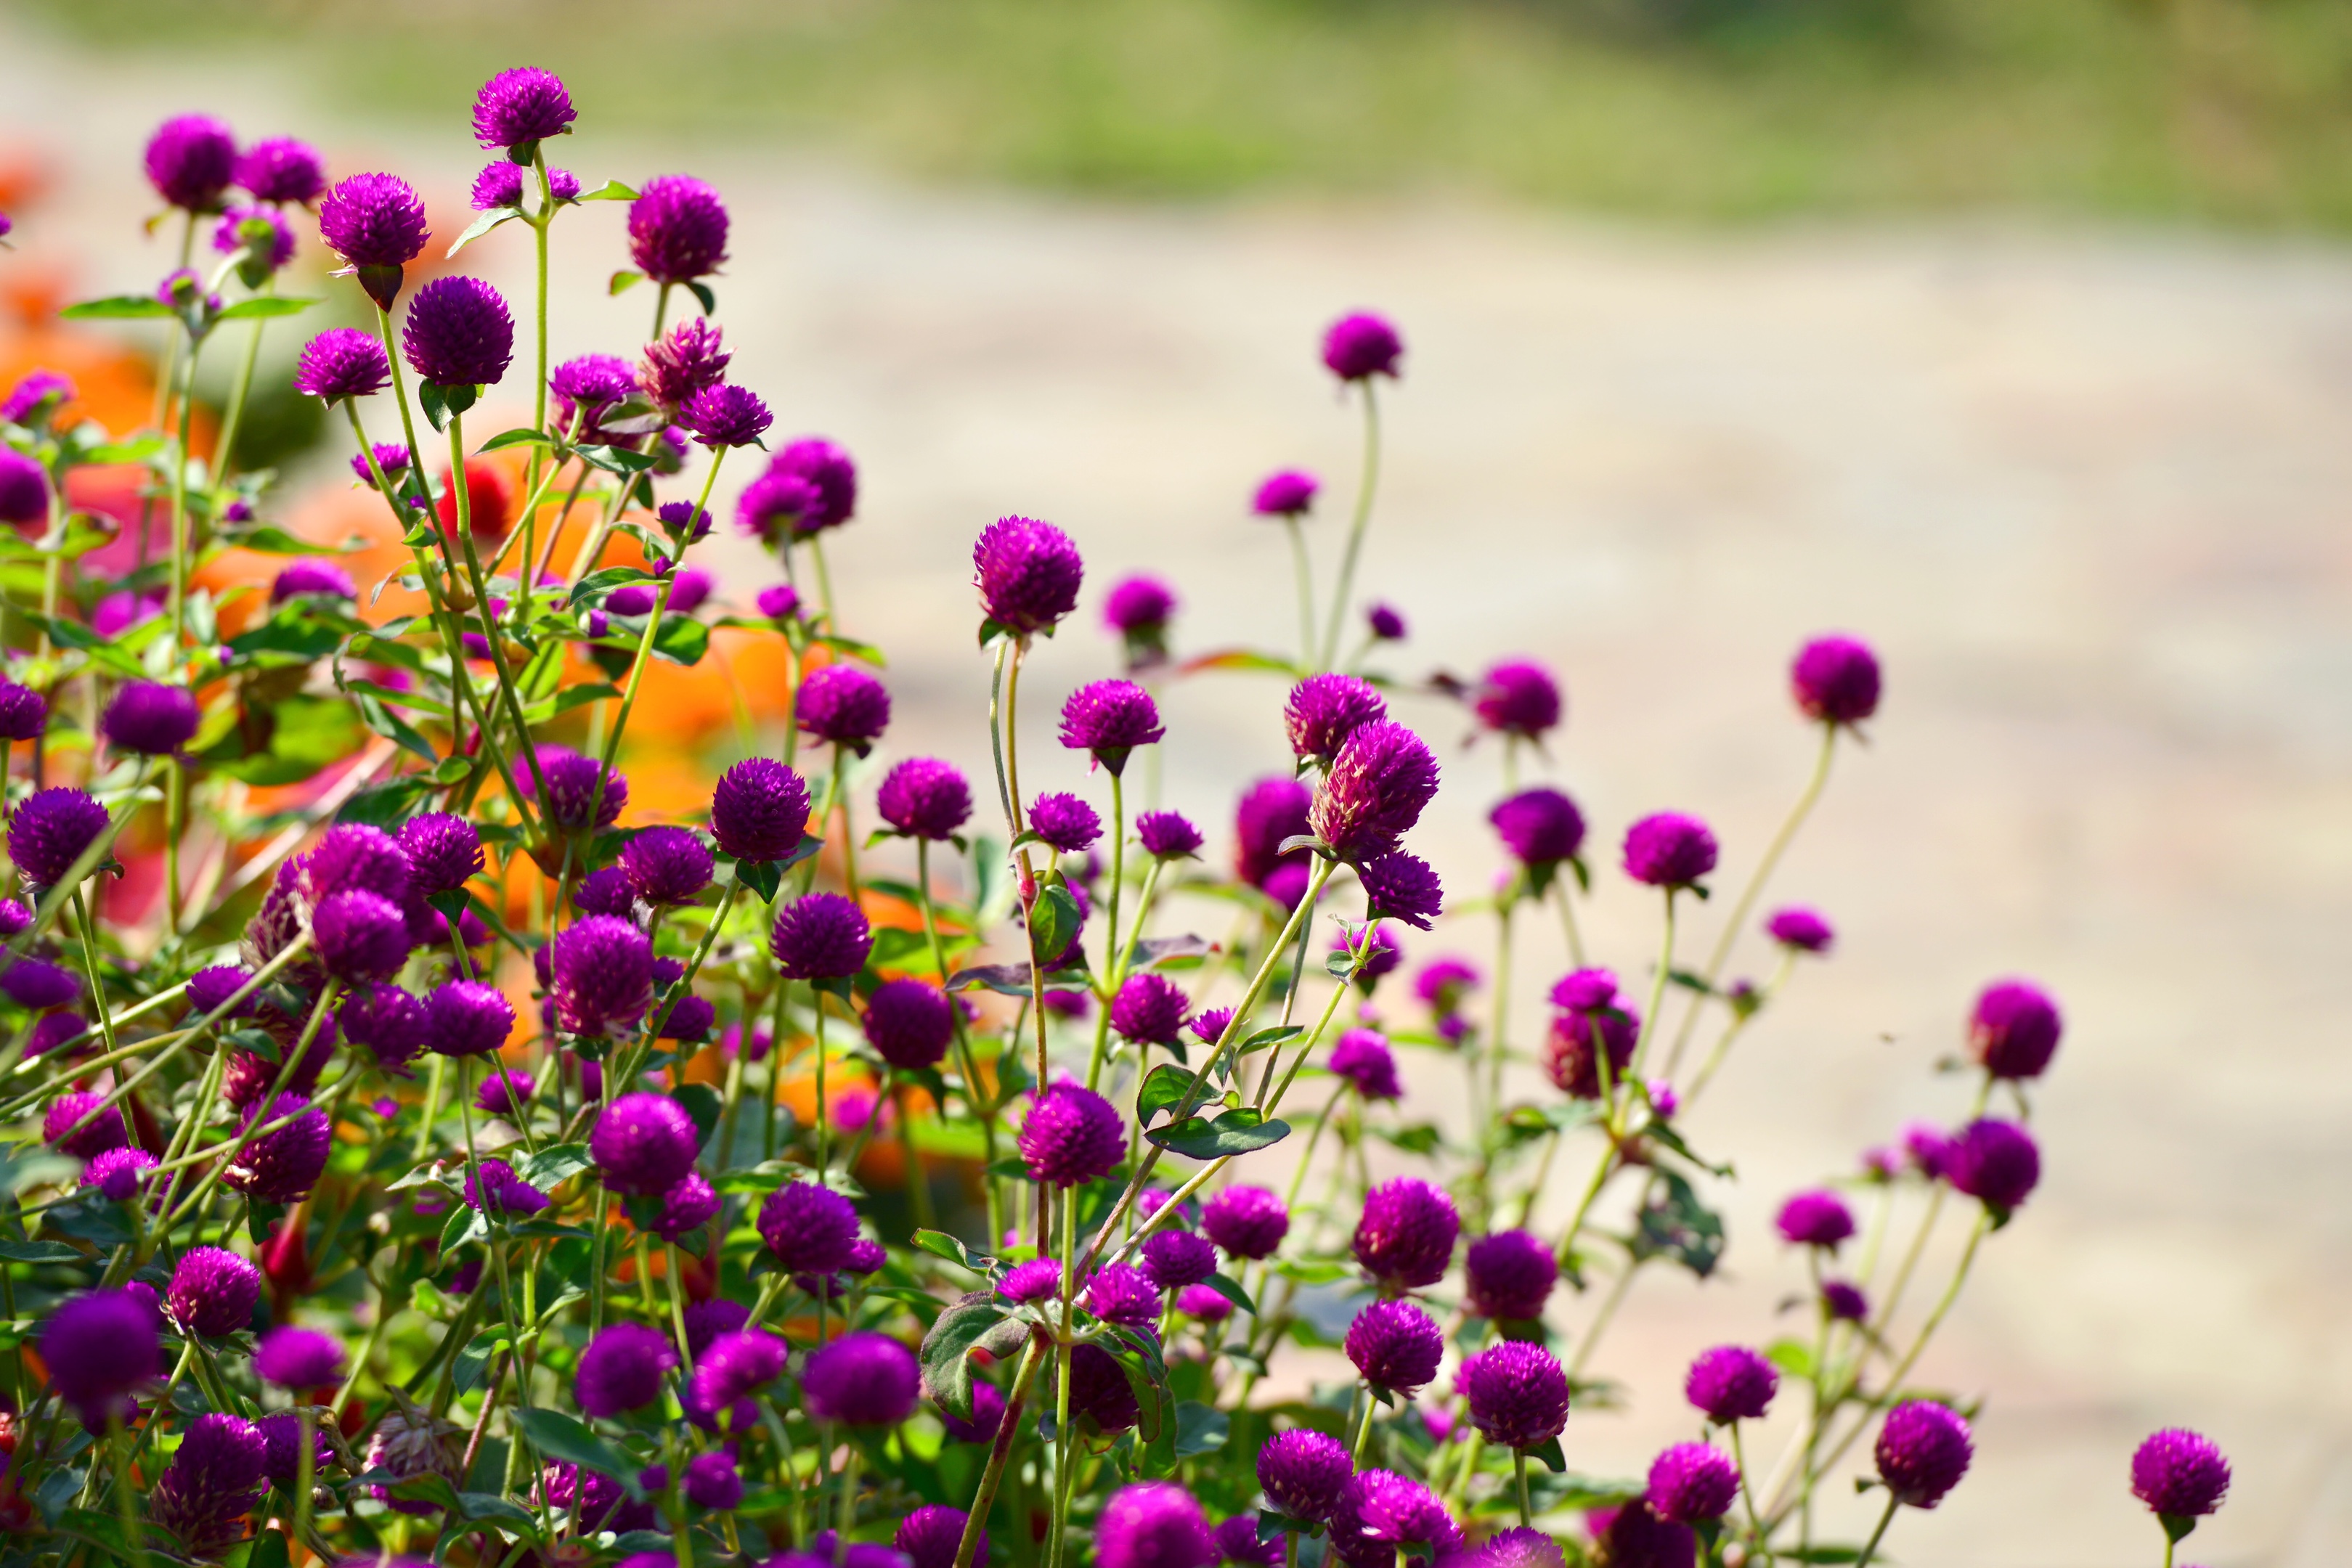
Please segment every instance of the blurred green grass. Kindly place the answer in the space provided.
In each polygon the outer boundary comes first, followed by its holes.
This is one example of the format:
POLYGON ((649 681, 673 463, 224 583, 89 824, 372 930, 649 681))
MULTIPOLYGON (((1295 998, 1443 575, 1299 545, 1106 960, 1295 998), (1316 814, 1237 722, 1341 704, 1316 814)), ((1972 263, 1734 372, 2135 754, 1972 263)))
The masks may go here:
POLYGON ((589 0, 358 4, 331 0, 19 0, 54 29, 104 48, 293 51, 358 110, 450 121, 488 71, 527 61, 561 70, 591 120, 692 141, 743 138, 847 153, 927 178, 977 179, 1142 196, 1467 191, 1632 214, 1704 219, 1991 209, 2313 230, 2352 226, 2352 5, 2344 0, 688 0, 659 8, 589 0))

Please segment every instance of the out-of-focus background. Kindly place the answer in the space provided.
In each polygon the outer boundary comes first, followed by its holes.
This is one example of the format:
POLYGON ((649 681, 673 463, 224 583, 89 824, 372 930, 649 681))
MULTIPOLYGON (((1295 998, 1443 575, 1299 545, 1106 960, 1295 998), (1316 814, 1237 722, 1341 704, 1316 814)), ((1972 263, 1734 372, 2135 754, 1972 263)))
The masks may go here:
MULTIPOLYGON (((1181 591, 1180 651, 1292 640, 1287 557, 1245 499, 1265 470, 1301 464, 1327 476, 1323 580, 1356 464, 1357 422, 1314 359, 1319 329, 1344 308, 1388 312, 1409 343, 1361 591, 1403 609, 1413 637, 1385 666, 1412 679, 1524 653, 1559 671, 1570 706, 1549 764, 1596 824, 1595 944, 1623 974, 1648 972, 1654 910, 1612 873, 1624 823, 1669 806, 1715 821, 1736 883, 1801 783, 1812 745, 1785 699, 1785 659, 1808 633, 1849 628, 1883 650, 1889 695, 1777 887, 1831 914, 1840 944, 1758 1029, 1688 1133, 1739 1159, 1723 1276, 1645 1280, 1598 1370, 1628 1381, 1632 1408, 1570 1422, 1574 1468, 1626 1474, 1686 1426, 1673 1376, 1706 1343, 1762 1338, 1801 1273, 1768 1239, 1771 1207, 1916 1116, 1958 1119, 1966 1091, 1933 1071, 1984 979, 2024 972, 2063 997, 2070 1029, 2036 1106, 2046 1185, 1992 1248, 1924 1373, 1987 1401, 1969 1481, 1895 1538, 1906 1563, 2100 1568, 2158 1561, 2158 1532, 2127 1494, 2128 1452, 2156 1425, 2200 1427, 2238 1463, 2231 1502, 2181 1552, 2212 1567, 2336 1563, 2352 1524, 2352 10, 2338 0, 828 0, 787 5, 18 3, 0 8, 0 204, 18 220, 0 276, 6 363, 78 353, 87 383, 115 361, 46 320, 59 301, 149 286, 170 266, 136 162, 155 121, 192 109, 323 145, 335 172, 393 168, 425 190, 445 238, 464 226, 474 87, 514 63, 559 69, 583 112, 553 159, 594 183, 689 169, 720 186, 736 217, 719 319, 783 432, 824 432, 857 455, 865 497, 833 552, 846 628, 889 648, 894 755, 938 751, 985 771, 968 543, 1003 511, 1055 518, 1089 555, 1087 617, 1045 649, 1034 712, 1115 664, 1092 617, 1113 575, 1150 568, 1181 591)), ((1227 674, 1171 685, 1164 799, 1222 828, 1243 782, 1285 763, 1271 681, 1227 674)), ((556 227, 556 353, 636 350, 651 301, 604 288, 626 258, 617 205, 568 214, 556 227)), ((1490 876, 1496 760, 1440 700, 1405 696, 1402 710, 1445 746, 1447 784, 1418 845, 1465 894, 1490 876)), ((297 522, 336 538, 341 449, 284 398, 247 434, 289 465, 297 522)), ((524 297, 528 241, 508 229, 459 258, 524 297)), ((1521 946, 1521 1019, 1565 963, 1540 930, 1521 946)), ((775 568, 721 541, 722 592, 746 603, 775 568)), ((1040 724, 1030 738, 1040 786, 1083 783, 1040 724)), ((1466 920, 1416 946, 1490 960, 1486 925, 1466 920)), ((1429 1070, 1413 1092, 1444 1111, 1452 1071, 1429 1070)), ((705 683, 698 718, 723 732, 729 698, 705 683)))

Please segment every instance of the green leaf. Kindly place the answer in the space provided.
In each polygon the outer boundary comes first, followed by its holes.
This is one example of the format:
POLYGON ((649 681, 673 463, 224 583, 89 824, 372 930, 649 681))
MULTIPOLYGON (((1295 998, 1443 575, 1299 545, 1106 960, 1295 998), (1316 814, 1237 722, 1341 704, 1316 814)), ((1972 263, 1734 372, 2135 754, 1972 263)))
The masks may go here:
MULTIPOLYGON (((656 461, 652 455, 609 444, 591 444, 574 448, 575 455, 593 466, 617 475, 625 476, 647 472, 656 461)), ((636 579, 642 580, 646 574, 639 572, 636 579)))
POLYGON ((478 1521, 492 1521, 509 1528, 506 1532, 536 1542, 540 1538, 536 1518, 528 1511, 503 1497, 479 1492, 462 1491, 455 1494, 457 1509, 467 1519, 478 1521))
POLYGON ((1146 1126, 1160 1113, 1181 1103, 1195 1082, 1195 1073, 1172 1063, 1163 1063, 1153 1070, 1139 1091, 1136 1109, 1139 1124, 1146 1126))
POLYGON ((1209 671, 1244 671, 1277 674, 1294 681, 1304 673, 1288 660, 1248 650, 1234 649, 1211 653, 1186 661, 1178 666, 1178 674, 1189 674, 1209 671))
POLYGON ((16 1241, 0 1240, 0 1260, 30 1264, 79 1263, 86 1260, 86 1254, 59 1241, 16 1241))
POLYGON ((1278 1119, 1267 1119, 1255 1108, 1243 1107, 1224 1112, 1212 1122, 1197 1115, 1176 1126, 1146 1132, 1147 1139, 1173 1154, 1200 1161, 1241 1155, 1271 1146, 1288 1134, 1291 1126, 1278 1119))
POLYGON ((575 199, 580 202, 597 201, 635 201, 638 193, 619 180, 609 180, 593 191, 585 191, 575 199))
POLYGON ((468 1205, 461 1204, 449 1214, 439 1241, 440 1250, 444 1256, 452 1255, 457 1248, 469 1242, 487 1239, 488 1232, 486 1218, 481 1211, 468 1205))
POLYGON ((1558 1437, 1554 1437, 1541 1445, 1527 1450, 1529 1458, 1540 1460, 1548 1470, 1556 1474, 1563 1474, 1566 1470, 1566 1462, 1558 1437))
POLYGON ((556 439, 545 432, 531 427, 517 427, 497 434, 477 448, 479 453, 487 453, 518 445, 553 445, 556 439))
POLYGON ((429 382, 420 384, 418 394, 419 402, 432 428, 437 432, 445 430, 447 410, 440 388, 429 382))
POLYGON ((1426 1156, 1434 1154, 1444 1144, 1442 1133, 1434 1124, 1423 1124, 1400 1129, 1372 1128, 1374 1134, 1396 1147, 1419 1155, 1426 1156))
POLYGON ((739 861, 736 864, 736 874, 739 881, 759 894, 764 903, 773 904, 780 887, 783 868, 779 862, 772 861, 739 861))
POLYGON ((1669 1257, 1702 1279, 1710 1276, 1720 1259, 1726 1244, 1721 1218, 1700 1203, 1689 1183, 1672 1169, 1657 1166, 1654 1174, 1667 1188, 1665 1195, 1650 1198, 1638 1213, 1631 1249, 1635 1260, 1658 1256, 1669 1257))
POLYGON ((716 315, 717 310, 715 296, 709 287, 698 280, 690 280, 685 285, 701 306, 705 316, 716 315))
POLYGON ((605 1474, 621 1482, 633 1501, 642 1501, 644 1494, 637 1479, 637 1466, 572 1416, 555 1410, 536 1406, 520 1412, 518 1418, 527 1437, 547 1458, 566 1461, 605 1474))
POLYGON ((709 650, 710 629, 702 622, 686 615, 670 614, 665 616, 653 642, 653 653, 666 661, 688 667, 698 664, 709 650))
POLYGON ((500 206, 485 211, 453 242, 445 254, 445 258, 453 256, 468 244, 505 223, 522 216, 520 207, 500 206))
POLYGON ((551 1145, 522 1160, 515 1168, 520 1178, 542 1191, 549 1191, 562 1181, 592 1166, 593 1163, 586 1144, 569 1143, 551 1145))
POLYGON ((167 318, 173 314, 171 307, 151 295, 124 295, 87 301, 68 307, 58 313, 62 320, 123 319, 167 318))
POLYGON ((1220 1271, 1213 1273, 1203 1282, 1242 1311, 1255 1315, 1257 1311, 1250 1297, 1239 1283, 1220 1271))
POLYGON ((1157 1344, 1147 1333, 1116 1326, 1098 1343, 1118 1362, 1136 1397, 1139 1412, 1138 1435, 1145 1448, 1146 1469, 1164 1476, 1174 1469, 1177 1416, 1167 1369, 1157 1344))
POLYGON ((274 525, 256 524, 223 532, 219 537, 221 542, 237 549, 280 556, 313 556, 341 553, 300 538, 274 525))
POLYGON ((1769 1345, 1764 1352, 1765 1358, 1790 1376, 1809 1381, 1813 1375, 1813 1357, 1809 1346, 1793 1338, 1783 1338, 1769 1345))
POLYGON ((723 1102, 717 1089, 707 1083, 688 1082, 673 1091, 671 1097, 686 1110, 696 1124, 698 1136, 698 1147, 709 1140, 716 1129, 723 1108, 723 1102))
POLYGON ((940 1312, 921 1343, 919 1357, 925 1383, 944 1410, 960 1420, 971 1420, 972 1408, 972 1378, 968 1360, 969 1351, 1005 1316, 1003 1306, 992 1296, 960 1302, 940 1312))
POLYGON ((1080 927, 1081 917, 1074 896, 1056 880, 1045 884, 1028 914, 1031 948, 1042 959, 1064 956, 1080 927))
POLYGON ((216 320, 260 319, 284 318, 299 314, 319 302, 316 298, 268 296, 248 298, 228 307, 218 314, 216 320))
MULTIPOLYGON (((616 297, 645 279, 645 274, 634 270, 623 269, 613 273, 608 283, 608 295, 616 297)), ((583 199, 611 199, 601 195, 593 197, 583 196, 583 199)))
POLYGON ((425 1471, 391 1484, 388 1490, 394 1496, 406 1500, 434 1503, 445 1510, 456 1510, 458 1506, 457 1493, 448 1479, 436 1472, 425 1471))
POLYGON ((1180 1458, 1223 1450, 1230 1434, 1231 1419, 1228 1413, 1197 1402, 1186 1401, 1176 1406, 1175 1455, 1180 1458))
POLYGON ((917 1229, 909 1240, 916 1249, 947 1260, 953 1261, 976 1273, 985 1274, 992 1269, 996 1261, 992 1257, 973 1253, 959 1239, 946 1233, 932 1229, 917 1229))

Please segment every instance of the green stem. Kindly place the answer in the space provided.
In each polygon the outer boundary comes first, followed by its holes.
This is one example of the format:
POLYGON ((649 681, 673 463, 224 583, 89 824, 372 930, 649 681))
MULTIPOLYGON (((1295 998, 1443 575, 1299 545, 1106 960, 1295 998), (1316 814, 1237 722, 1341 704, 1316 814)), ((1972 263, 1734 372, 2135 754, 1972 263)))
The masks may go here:
POLYGON ((1357 383, 1362 393, 1365 414, 1365 434, 1363 465, 1356 507, 1343 556, 1335 594, 1330 605, 1321 667, 1328 668, 1336 659, 1360 549, 1370 518, 1379 474, 1380 434, 1377 402, 1372 381, 1367 377, 1357 383))
MULTIPOLYGON (((1855 1563, 1855 1568, 1867 1568, 1888 1529, 1899 1505, 1899 1499, 1890 1490, 1887 1504, 1855 1563)), ((2170 1568, 2171 1553, 2169 1542, 2168 1542, 2166 1568, 2170 1568)))
POLYGON ((1025 1345, 984 1469, 970 1510, 952 1568, 972 1568, 981 1542, 984 1541, 987 1521, 1019 1427, 1023 1406, 1032 1380, 1043 1359, 1044 1340, 1033 1333, 1025 1345))
POLYGON ((1368 1448, 1375 1414, 1379 1406, 1378 1397, 1370 1384, 1364 1384, 1362 1396, 1363 1412, 1351 1449, 1351 1460, 1358 1469, 1362 1469, 1364 1456, 1368 1448))
POLYGON ((1124 812, 1120 773, 1115 769, 1111 773, 1113 820, 1111 838, 1112 868, 1108 890, 1105 954, 1107 977, 1098 998, 1097 1027, 1086 1080, 1086 1088, 1096 1090, 1107 1055, 1111 1005, 1125 977, 1120 966, 1119 908, 1123 880, 1124 812))
POLYGON ((1519 1521, 1522 1528, 1531 1528, 1532 1517, 1527 1464, 1527 1451, 1523 1448, 1515 1448, 1513 1452, 1514 1467, 1516 1475, 1519 1521))
MULTIPOLYGON (((231 470, 236 443, 257 361, 259 348, 267 319, 256 319, 250 325, 244 354, 236 376, 215 447, 212 477, 216 486, 231 470)), ((259 296, 268 298, 276 294, 277 277, 273 272, 265 281, 259 296)))

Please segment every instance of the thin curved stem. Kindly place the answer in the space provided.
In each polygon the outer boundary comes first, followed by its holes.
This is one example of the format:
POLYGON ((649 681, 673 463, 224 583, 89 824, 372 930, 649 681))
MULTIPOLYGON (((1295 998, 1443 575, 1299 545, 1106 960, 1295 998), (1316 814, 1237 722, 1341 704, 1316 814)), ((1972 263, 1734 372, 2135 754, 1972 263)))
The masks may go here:
POLYGON ((1377 400, 1372 381, 1366 377, 1357 382, 1363 398, 1365 426, 1363 465, 1356 506, 1328 615, 1321 667, 1328 669, 1337 655, 1352 585, 1377 487, 1381 445, 1377 400))

